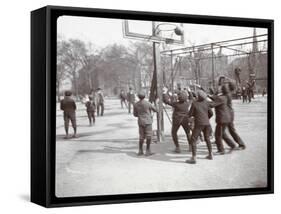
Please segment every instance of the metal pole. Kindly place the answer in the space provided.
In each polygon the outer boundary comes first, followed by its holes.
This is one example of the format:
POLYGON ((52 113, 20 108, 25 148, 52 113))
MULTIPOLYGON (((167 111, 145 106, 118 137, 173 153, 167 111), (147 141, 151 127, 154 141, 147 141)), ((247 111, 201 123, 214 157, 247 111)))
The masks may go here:
MULTIPOLYGON (((250 37, 246 37, 234 39, 221 41, 213 42, 213 44, 218 44, 230 42, 242 40, 252 39, 254 37, 252 36, 248 36, 250 37)), ((190 47, 178 48, 173 49, 173 51, 175 51, 191 49, 194 47, 197 48, 205 46, 210 45, 210 43, 207 43, 203 44, 195 46, 190 47)), ((245 43, 239 43, 234 45, 235 46, 245 44, 250 44, 254 42, 247 42, 245 43)), ((263 37, 269 35, 267 34, 263 34, 255 36, 255 38, 259 37, 263 37)), ((263 40, 259 40, 256 42, 260 42, 267 41, 267 39, 263 40)), ((170 52, 170 50, 165 50, 160 53, 170 52)), ((231 46, 229 45, 224 45, 228 47, 231 46)), ((233 44, 232 43, 231 47, 233 45, 233 44)))
POLYGON ((173 74, 174 76, 173 62, 173 53, 172 50, 170 56, 171 70, 171 88, 173 94, 174 92, 174 79, 173 74))
POLYGON ((214 45, 212 42, 211 46, 212 52, 212 81, 213 89, 215 89, 215 80, 214 65, 214 56, 213 45, 214 45))
MULTIPOLYGON (((163 73, 161 69, 160 47, 160 42, 153 42, 153 55, 154 65, 157 83, 157 96, 159 101, 158 104, 157 124, 157 141, 159 142, 163 142, 164 140, 164 129, 163 110, 163 73)), ((152 22, 153 31, 153 35, 156 36, 157 36, 155 31, 156 29, 156 23, 154 22, 152 22)))

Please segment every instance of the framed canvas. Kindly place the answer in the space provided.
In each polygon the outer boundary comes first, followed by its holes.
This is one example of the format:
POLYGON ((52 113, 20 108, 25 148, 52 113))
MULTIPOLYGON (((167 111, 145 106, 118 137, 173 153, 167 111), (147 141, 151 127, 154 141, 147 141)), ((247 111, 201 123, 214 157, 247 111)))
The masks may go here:
POLYGON ((274 35, 273 20, 130 11, 50 6, 31 11, 31 202, 47 207, 133 202, 260 194, 273 193, 273 146, 274 117, 273 100, 273 67, 274 35))

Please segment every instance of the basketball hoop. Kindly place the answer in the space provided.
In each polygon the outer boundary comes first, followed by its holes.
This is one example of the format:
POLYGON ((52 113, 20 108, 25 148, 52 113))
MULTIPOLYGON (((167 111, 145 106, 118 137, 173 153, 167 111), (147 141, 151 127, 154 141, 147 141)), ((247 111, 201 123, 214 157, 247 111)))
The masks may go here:
POLYGON ((176 25, 177 24, 165 23, 162 23, 158 24, 155 30, 156 34, 157 34, 161 31, 172 31, 177 35, 182 36, 183 34, 183 29, 176 25))
POLYGON ((140 21, 124 20, 123 23, 123 34, 124 38, 134 39, 139 40, 145 40, 153 42, 164 42, 167 44, 180 45, 184 45, 184 28, 182 23, 178 23, 160 22, 161 23, 154 22, 156 26, 152 28, 153 22, 149 21, 140 21), (142 31, 138 30, 136 26, 143 26, 139 28, 144 30, 142 31))
POLYGON ((175 30, 177 26, 175 24, 167 23, 161 23, 157 25, 156 30, 165 31, 174 31, 175 30))

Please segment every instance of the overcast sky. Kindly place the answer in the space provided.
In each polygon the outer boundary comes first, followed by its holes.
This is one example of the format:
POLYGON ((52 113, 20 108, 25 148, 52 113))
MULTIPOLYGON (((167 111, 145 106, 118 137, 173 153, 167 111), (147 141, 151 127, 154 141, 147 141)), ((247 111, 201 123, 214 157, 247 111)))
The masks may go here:
MULTIPOLYGON (((73 38, 82 40, 86 42, 90 42, 99 47, 103 47, 113 43, 120 43, 126 45, 130 40, 126 38, 123 38, 122 27, 122 19, 117 19, 95 18, 89 17, 61 16, 58 20, 58 27, 57 31, 59 35, 66 39, 73 38)), ((253 28, 243 27, 236 27, 224 26, 210 25, 188 24, 184 24, 184 28, 185 34, 186 45, 189 46, 191 42, 197 45, 206 43, 243 37, 252 36, 253 34, 253 28)), ((137 32, 148 32, 148 27, 150 30, 151 22, 146 22, 140 21, 139 25, 134 24, 130 25, 139 31, 137 32)), ((267 33, 267 29, 257 28, 257 35, 267 33)))

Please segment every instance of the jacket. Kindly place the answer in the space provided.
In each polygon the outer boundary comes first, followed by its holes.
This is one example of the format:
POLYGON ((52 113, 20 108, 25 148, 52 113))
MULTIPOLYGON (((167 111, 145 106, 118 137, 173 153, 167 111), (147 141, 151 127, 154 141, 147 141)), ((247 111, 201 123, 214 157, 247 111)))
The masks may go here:
POLYGON ((151 111, 157 112, 156 108, 149 102, 145 100, 141 100, 134 104, 133 115, 136 117, 138 117, 138 124, 141 125, 145 125, 152 124, 153 120, 152 121, 152 116, 151 111))
POLYGON ((61 99, 60 105, 60 109, 66 112, 74 112, 76 109, 76 105, 74 100, 70 97, 68 97, 66 96, 62 101, 61 99))
POLYGON ((200 100, 200 99, 198 100, 193 102, 189 111, 189 117, 194 117, 195 125, 196 126, 206 125, 210 125, 209 118, 211 118, 213 115, 213 113, 210 107, 208 102, 205 100, 200 100))
POLYGON ((170 101, 168 96, 163 97, 163 102, 168 105, 172 106, 174 108, 173 115, 173 120, 181 120, 185 117, 188 117, 189 108, 190 106, 190 102, 187 101, 181 102, 180 101, 176 102, 170 101))
POLYGON ((229 106, 227 105, 228 103, 228 97, 224 95, 219 95, 221 96, 217 96, 213 97, 213 101, 214 100, 211 105, 215 108, 216 118, 216 123, 230 123, 232 118, 231 119, 231 114, 229 106))

